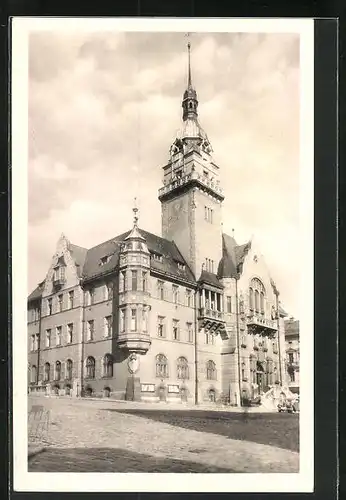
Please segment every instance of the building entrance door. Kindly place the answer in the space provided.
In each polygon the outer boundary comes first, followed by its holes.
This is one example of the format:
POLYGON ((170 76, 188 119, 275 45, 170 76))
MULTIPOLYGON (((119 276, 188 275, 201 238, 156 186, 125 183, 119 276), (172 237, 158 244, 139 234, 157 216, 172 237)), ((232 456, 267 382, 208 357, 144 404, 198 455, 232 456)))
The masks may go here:
POLYGON ((162 401, 166 401, 166 390, 164 386, 160 386, 159 389, 159 400, 162 401))

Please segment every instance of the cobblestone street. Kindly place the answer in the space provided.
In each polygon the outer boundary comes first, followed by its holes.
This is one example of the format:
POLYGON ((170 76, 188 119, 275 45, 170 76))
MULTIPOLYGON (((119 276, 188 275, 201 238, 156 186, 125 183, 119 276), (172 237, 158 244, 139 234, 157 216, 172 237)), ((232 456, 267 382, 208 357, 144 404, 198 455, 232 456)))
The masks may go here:
POLYGON ((299 472, 298 441, 298 419, 297 415, 265 414, 242 414, 234 412, 173 408, 168 405, 150 405, 109 401, 78 400, 37 397, 29 397, 29 409, 34 405, 43 405, 50 415, 48 435, 35 440, 35 446, 43 446, 45 450, 29 458, 29 472, 244 472, 299 472), (271 433, 267 441, 271 445, 263 443, 267 434, 271 433), (285 443, 293 443, 290 450, 285 443), (281 435, 285 436, 285 440, 280 440, 281 435))

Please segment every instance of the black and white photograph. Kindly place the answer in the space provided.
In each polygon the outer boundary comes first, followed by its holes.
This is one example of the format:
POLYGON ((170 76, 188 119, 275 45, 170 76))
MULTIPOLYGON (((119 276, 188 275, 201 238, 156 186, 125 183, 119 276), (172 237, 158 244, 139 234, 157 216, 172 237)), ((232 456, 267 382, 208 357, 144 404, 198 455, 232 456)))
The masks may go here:
POLYGON ((15 18, 12 31, 13 159, 13 295, 14 479, 16 489, 23 491, 160 491, 313 491, 313 20, 304 20, 15 18))

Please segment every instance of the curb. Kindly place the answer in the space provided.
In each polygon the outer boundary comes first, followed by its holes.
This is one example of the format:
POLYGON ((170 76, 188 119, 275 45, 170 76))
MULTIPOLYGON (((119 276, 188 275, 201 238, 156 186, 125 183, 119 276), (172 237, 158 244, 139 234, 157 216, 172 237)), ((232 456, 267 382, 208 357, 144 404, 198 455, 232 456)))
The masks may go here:
POLYGON ((32 458, 41 453, 47 450, 46 449, 45 447, 39 447, 33 450, 29 451, 28 452, 28 459, 32 458))

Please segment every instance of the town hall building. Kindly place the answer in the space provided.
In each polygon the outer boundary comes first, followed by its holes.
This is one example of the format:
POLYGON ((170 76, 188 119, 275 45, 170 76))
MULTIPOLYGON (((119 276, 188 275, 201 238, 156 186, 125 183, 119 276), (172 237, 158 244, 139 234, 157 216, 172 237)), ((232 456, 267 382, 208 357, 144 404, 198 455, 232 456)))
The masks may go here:
POLYGON ((59 240, 45 279, 28 297, 28 390, 76 396, 99 396, 130 400, 191 402, 196 403, 223 401, 235 405, 254 399, 275 387, 286 385, 284 321, 286 314, 280 305, 279 292, 254 242, 239 244, 222 230, 222 205, 224 195, 219 178, 219 167, 213 160, 211 144, 199 121, 197 93, 192 84, 189 47, 188 81, 182 102, 182 126, 170 149, 169 161, 163 167, 163 183, 158 192, 162 215, 161 236, 153 234, 141 228, 136 206, 133 225, 127 232, 89 249, 72 244, 63 234, 59 240))

